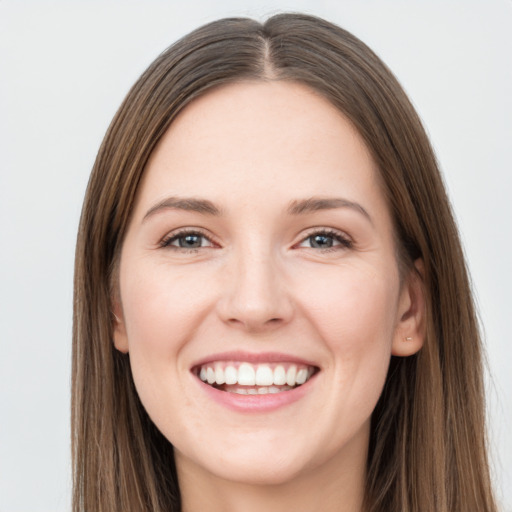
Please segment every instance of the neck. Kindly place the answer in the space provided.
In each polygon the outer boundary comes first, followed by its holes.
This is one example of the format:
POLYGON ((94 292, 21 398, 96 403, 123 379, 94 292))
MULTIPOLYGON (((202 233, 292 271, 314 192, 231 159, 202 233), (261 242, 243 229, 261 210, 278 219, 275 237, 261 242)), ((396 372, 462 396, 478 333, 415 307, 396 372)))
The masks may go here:
POLYGON ((182 501, 182 512, 262 512, 281 512, 286 509, 296 512, 315 512, 319 510, 323 512, 363 512, 363 506, 366 469, 366 450, 359 450, 358 457, 344 457, 336 456, 324 463, 301 473, 285 482, 273 484, 256 484, 227 480, 212 474, 177 454, 177 463, 182 501))

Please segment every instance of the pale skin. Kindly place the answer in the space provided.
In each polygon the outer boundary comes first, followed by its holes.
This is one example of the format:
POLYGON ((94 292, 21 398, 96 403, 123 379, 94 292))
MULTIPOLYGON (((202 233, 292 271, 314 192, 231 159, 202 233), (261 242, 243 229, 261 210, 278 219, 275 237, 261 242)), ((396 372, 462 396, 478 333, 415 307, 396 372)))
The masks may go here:
MULTIPOLYGON (((337 511, 361 512, 371 414, 382 390, 391 354, 404 357, 417 353, 424 341, 424 304, 421 281, 416 272, 399 273, 391 218, 372 158, 357 132, 338 110, 305 86, 293 83, 256 81, 232 84, 209 92, 186 107, 162 138, 147 166, 121 253, 118 296, 113 298, 116 349, 129 353, 136 389, 151 419, 174 446, 183 505, 185 512, 337 511), (241 410, 212 399, 211 389, 197 377, 197 362, 209 358, 222 364, 225 352, 240 354, 240 360, 278 353, 281 359, 306 361, 316 371, 297 399, 268 410, 241 410)), ((300 388, 279 393, 296 393, 300 388)))

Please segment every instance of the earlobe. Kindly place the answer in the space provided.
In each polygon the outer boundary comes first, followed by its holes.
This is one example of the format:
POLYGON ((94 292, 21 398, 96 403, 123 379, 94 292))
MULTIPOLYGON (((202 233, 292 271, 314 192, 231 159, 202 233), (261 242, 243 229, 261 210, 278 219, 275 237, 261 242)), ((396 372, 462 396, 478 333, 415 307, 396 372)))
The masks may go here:
POLYGON ((123 353, 128 353, 128 343, 124 318, 121 308, 118 302, 114 302, 112 310, 113 324, 113 340, 115 348, 119 351, 123 353))
POLYGON ((402 357, 406 357, 417 353, 423 346, 425 335, 425 304, 424 277, 424 267, 422 259, 417 259, 414 264, 403 284, 399 303, 397 323, 395 334, 392 346, 392 355, 402 357))

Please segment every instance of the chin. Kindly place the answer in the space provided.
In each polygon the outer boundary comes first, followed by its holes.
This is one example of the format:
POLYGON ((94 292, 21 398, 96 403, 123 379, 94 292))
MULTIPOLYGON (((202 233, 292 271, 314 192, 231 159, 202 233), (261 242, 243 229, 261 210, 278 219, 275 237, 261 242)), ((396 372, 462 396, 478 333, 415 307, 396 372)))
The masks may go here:
POLYGON ((250 444, 245 439, 242 446, 232 444, 228 447, 216 444, 206 451, 202 451, 189 457, 181 452, 175 450, 177 466, 187 471, 191 470, 209 474, 215 478, 247 485, 276 485, 285 484, 292 481, 305 472, 314 464, 303 450, 297 451, 304 444, 298 440, 290 443, 291 450, 287 450, 286 443, 281 439, 277 442, 271 443, 253 440, 250 444))
POLYGON ((306 470, 302 464, 298 461, 292 460, 278 460, 275 456, 269 456, 262 460, 260 456, 257 460, 246 461, 227 461, 221 466, 207 468, 209 472, 221 479, 241 484, 263 486, 283 485, 294 480, 298 477, 306 470))

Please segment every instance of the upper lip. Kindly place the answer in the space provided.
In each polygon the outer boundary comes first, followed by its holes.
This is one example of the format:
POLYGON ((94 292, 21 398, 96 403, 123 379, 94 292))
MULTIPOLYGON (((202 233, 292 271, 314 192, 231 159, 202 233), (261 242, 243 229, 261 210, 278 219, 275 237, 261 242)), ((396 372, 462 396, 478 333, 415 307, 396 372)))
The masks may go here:
POLYGON ((313 366, 318 368, 318 364, 310 360, 304 358, 289 354, 277 352, 262 352, 258 353, 239 351, 230 351, 228 352, 217 353, 205 357, 193 363, 190 368, 193 368, 210 363, 221 361, 233 361, 253 363, 270 363, 287 362, 309 366, 313 366))

